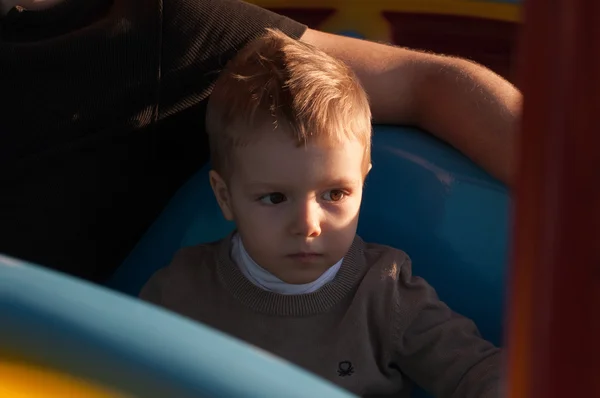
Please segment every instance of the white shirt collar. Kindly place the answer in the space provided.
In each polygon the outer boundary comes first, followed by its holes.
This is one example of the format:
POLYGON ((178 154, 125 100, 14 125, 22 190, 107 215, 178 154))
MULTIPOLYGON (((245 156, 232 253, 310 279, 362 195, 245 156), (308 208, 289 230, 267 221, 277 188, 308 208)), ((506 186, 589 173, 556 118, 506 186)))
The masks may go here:
POLYGON ((281 280, 263 268, 254 261, 247 252, 240 237, 236 232, 232 238, 232 246, 231 255, 233 260, 247 279, 258 287, 271 292, 288 295, 296 295, 310 293, 314 292, 319 289, 324 285, 333 280, 340 268, 343 261, 343 258, 336 263, 323 273, 319 278, 312 282, 305 284, 290 284, 281 280))

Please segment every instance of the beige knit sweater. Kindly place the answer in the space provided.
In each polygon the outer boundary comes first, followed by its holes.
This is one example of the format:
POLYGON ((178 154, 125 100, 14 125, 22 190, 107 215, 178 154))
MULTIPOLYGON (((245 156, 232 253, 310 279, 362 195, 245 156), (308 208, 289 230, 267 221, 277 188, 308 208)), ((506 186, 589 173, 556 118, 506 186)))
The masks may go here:
POLYGON ((335 279, 315 292, 301 295, 283 295, 262 290, 246 279, 230 257, 231 240, 229 236, 219 242, 182 249, 169 266, 158 271, 141 291, 141 298, 209 325, 297 364, 358 395, 368 397, 407 397, 413 381, 437 397, 474 398, 498 397, 500 393, 500 350, 481 338, 473 322, 451 311, 437 296, 433 288, 420 278, 412 275, 410 258, 401 251, 385 246, 365 243, 356 237, 335 279))

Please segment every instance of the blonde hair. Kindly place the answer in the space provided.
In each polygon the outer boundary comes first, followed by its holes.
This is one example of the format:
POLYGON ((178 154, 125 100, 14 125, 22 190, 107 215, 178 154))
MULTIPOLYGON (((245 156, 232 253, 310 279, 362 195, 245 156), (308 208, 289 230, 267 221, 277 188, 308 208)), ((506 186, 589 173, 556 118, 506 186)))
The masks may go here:
POLYGON ((277 30, 267 29, 267 33, 246 46, 229 62, 218 78, 209 102, 206 118, 206 125, 211 149, 212 167, 221 174, 227 173, 232 160, 231 155, 233 148, 246 145, 258 136, 255 131, 271 124, 274 130, 281 128, 300 146, 313 139, 326 142, 340 142, 347 139, 358 139, 365 147, 363 159, 366 171, 370 163, 371 135, 371 114, 367 96, 358 79, 347 65, 310 45, 291 38, 277 30))

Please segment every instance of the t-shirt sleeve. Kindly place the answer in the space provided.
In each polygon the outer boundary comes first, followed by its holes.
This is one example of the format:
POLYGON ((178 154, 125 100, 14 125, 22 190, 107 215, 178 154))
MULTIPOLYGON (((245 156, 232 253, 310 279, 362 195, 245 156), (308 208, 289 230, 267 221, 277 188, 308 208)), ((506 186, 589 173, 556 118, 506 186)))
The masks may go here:
POLYGON ((291 37, 300 38, 306 29, 306 26, 278 14, 245 2, 234 0, 163 0, 161 59, 161 91, 160 106, 163 116, 178 112, 199 102, 207 97, 219 72, 234 55, 250 41, 263 33, 267 27, 279 29, 291 37))
POLYGON ((392 333, 395 350, 392 360, 404 374, 430 393, 439 398, 488 398, 501 396, 501 351, 491 343, 483 339, 473 321, 455 313, 439 299, 434 289, 424 279, 411 276, 410 264, 406 264, 406 269, 401 270, 396 298, 392 333))

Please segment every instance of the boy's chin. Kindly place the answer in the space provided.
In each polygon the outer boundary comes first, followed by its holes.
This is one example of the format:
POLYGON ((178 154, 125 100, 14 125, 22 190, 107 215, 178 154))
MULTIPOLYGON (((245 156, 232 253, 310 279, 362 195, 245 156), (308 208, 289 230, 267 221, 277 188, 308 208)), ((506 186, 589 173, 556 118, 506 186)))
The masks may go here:
POLYGON ((303 264, 299 265, 295 265, 293 270, 286 270, 286 272, 282 272, 272 273, 285 283, 297 285, 307 284, 313 282, 323 275, 329 267, 325 267, 322 265, 318 267, 311 267, 310 265, 303 264))

